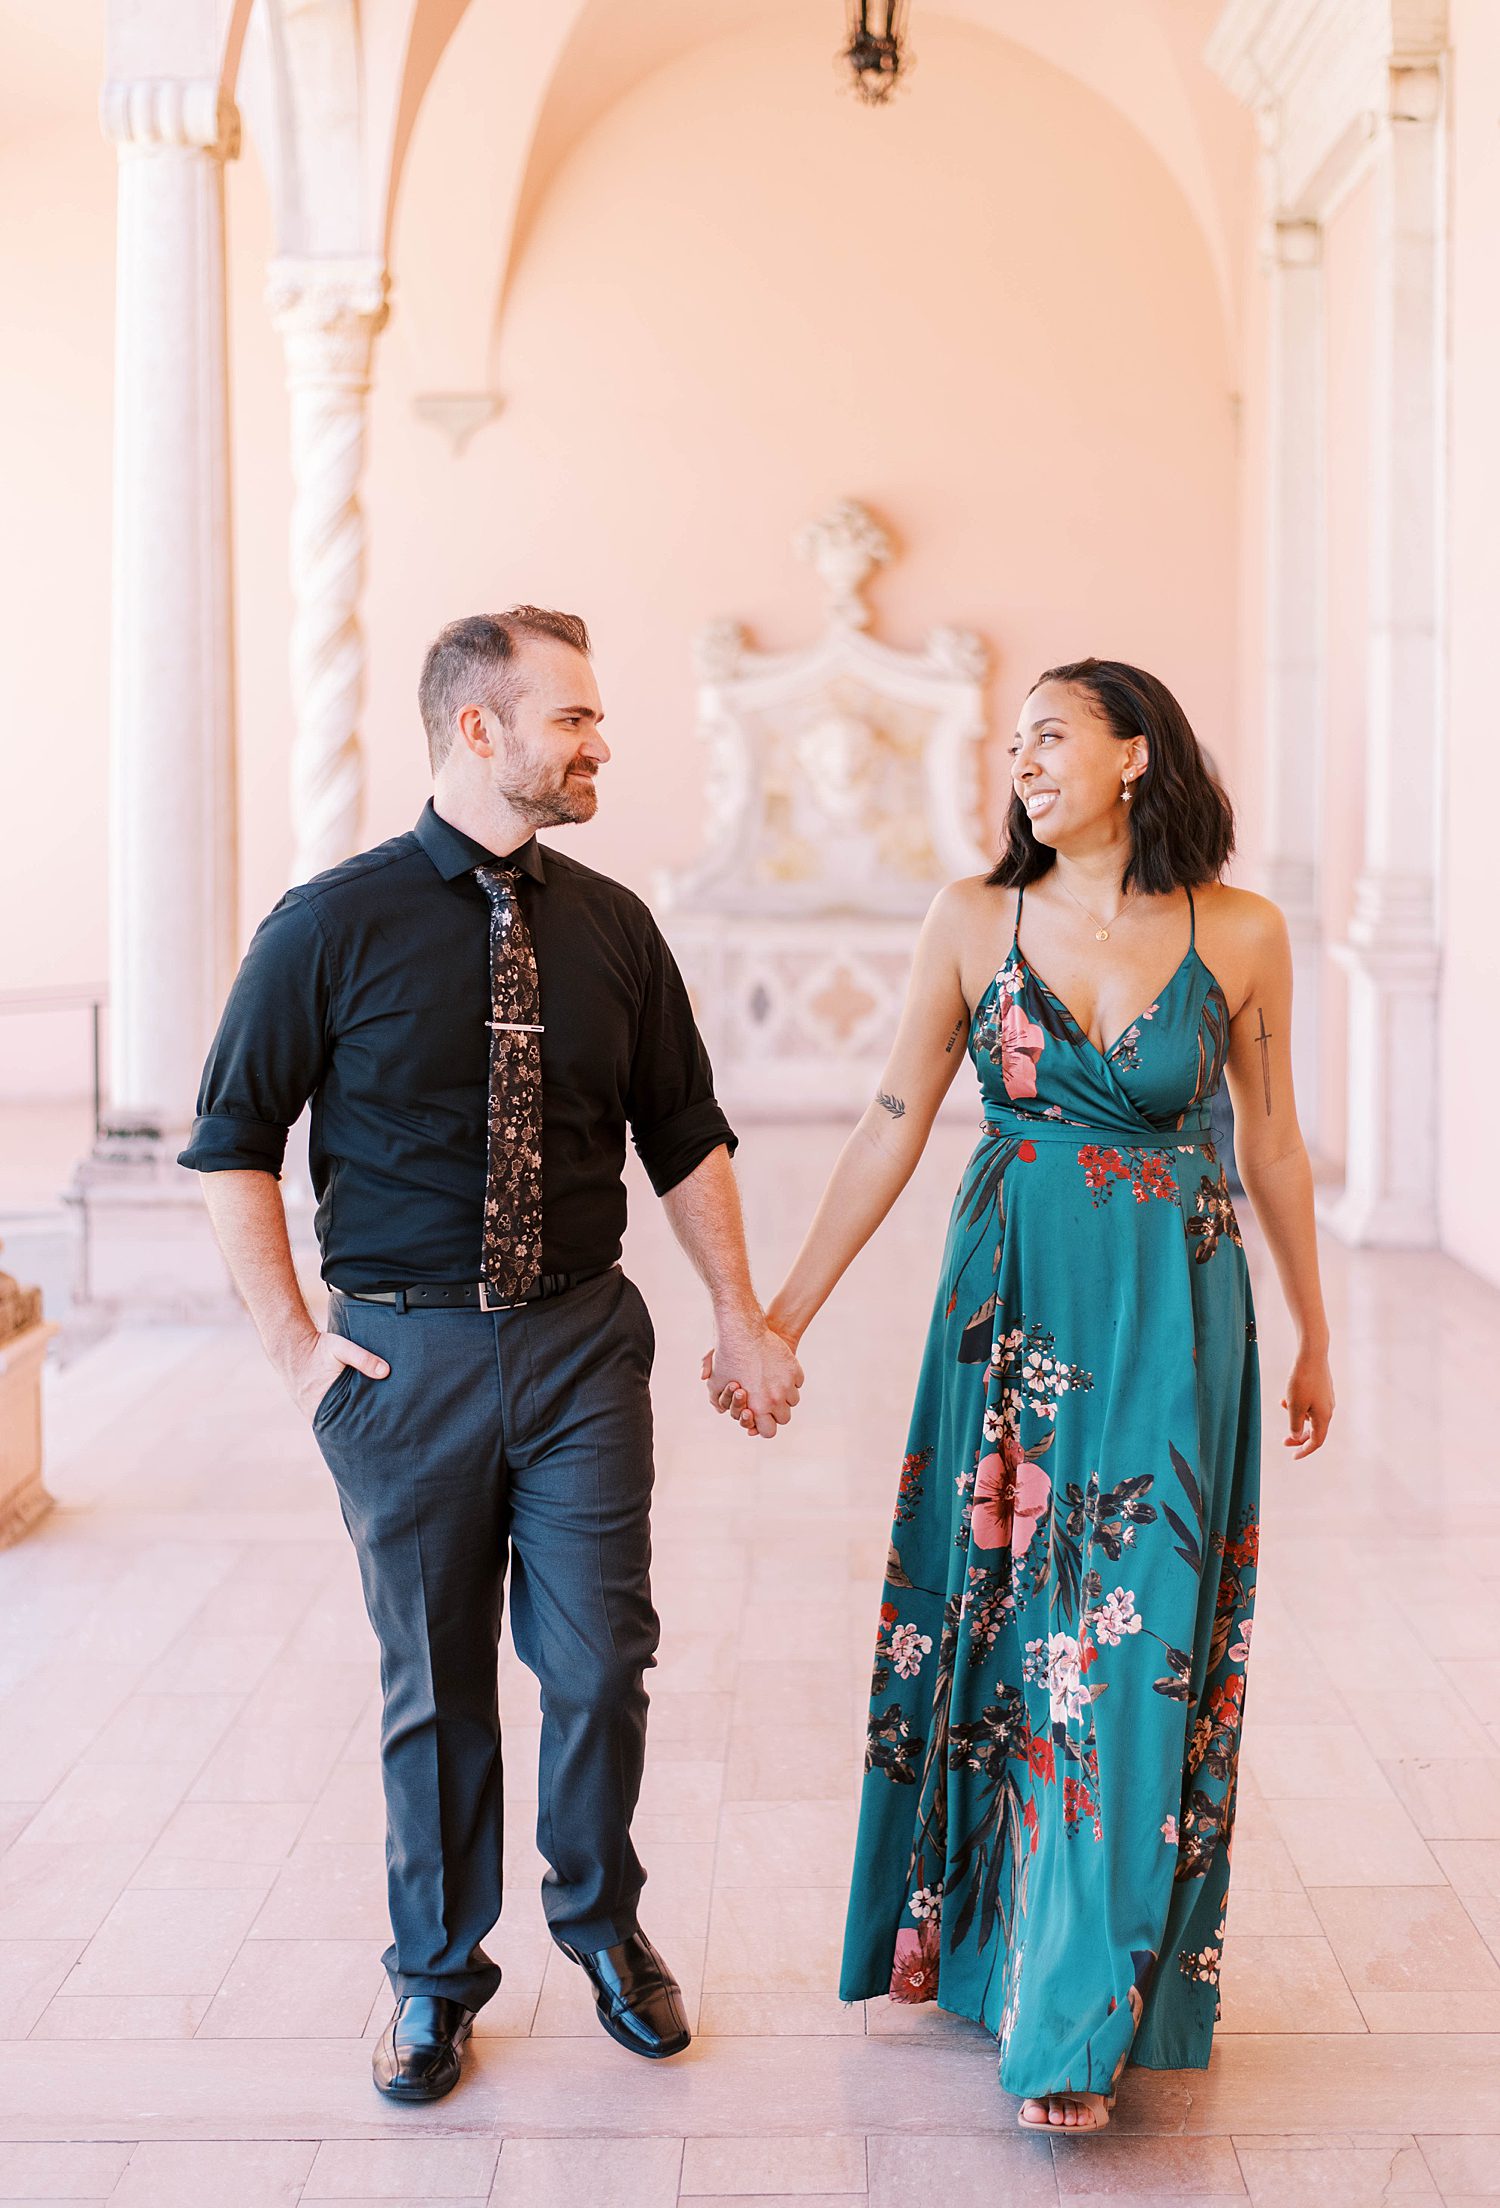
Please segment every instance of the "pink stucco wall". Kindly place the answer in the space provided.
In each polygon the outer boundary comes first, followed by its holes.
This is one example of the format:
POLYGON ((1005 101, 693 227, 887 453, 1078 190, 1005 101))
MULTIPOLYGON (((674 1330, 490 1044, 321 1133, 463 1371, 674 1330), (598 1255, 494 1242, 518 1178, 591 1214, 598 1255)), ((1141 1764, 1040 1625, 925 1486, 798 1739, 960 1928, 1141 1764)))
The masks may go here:
MULTIPOLYGON (((692 734, 691 632, 727 612, 772 645, 804 639, 819 617, 816 586, 789 554, 790 533, 831 497, 853 493, 882 511, 905 549, 874 591, 883 634, 912 642, 934 621, 973 623, 995 647, 994 724, 1002 733, 1029 678, 1048 659, 1089 648, 1139 657, 1173 682, 1226 767, 1242 814, 1242 880, 1260 859, 1266 304, 1248 138, 1231 160, 1206 78, 1170 155, 1072 76, 971 23, 925 19, 918 76, 891 112, 868 116, 832 88, 824 27, 782 10, 737 35, 666 42, 613 99, 557 82, 515 261, 505 270, 452 124, 463 53, 411 133, 392 242, 396 291, 371 410, 367 837, 409 820, 425 786, 411 687, 424 641, 456 609, 530 596, 578 606, 593 622, 617 755, 588 855, 642 884, 698 847, 702 766, 692 734), (453 348, 435 309, 462 296, 470 332, 502 301, 487 377, 504 396, 503 415, 457 460, 411 407, 453 348), (1190 207, 1193 129, 1217 183, 1190 207)), ((60 74, 21 99, 31 41, 0 98, 0 273, 9 319, 0 359, 0 578, 0 990, 99 983, 104 973, 114 157, 97 132, 92 79, 67 109, 60 74)), ((1453 0, 1452 480, 1448 604, 1451 720, 1445 776, 1441 1097, 1444 1243, 1479 1270, 1500 1278, 1500 1198, 1467 1170, 1467 1134, 1494 1078, 1491 818, 1500 800, 1500 750, 1491 739, 1500 317, 1492 277, 1500 147, 1488 122, 1500 84, 1500 18, 1485 0, 1453 0)), ((274 231, 254 144, 228 177, 241 718, 242 931, 273 901, 289 866, 288 453, 283 361, 262 300, 274 231)), ((1342 938, 1358 856, 1367 670, 1363 643, 1369 200, 1358 190, 1330 224, 1327 242, 1327 751, 1320 788, 1326 936, 1342 938)), ((84 1023, 62 1014, 0 1025, 0 1096, 77 1092, 87 1071, 84 1023)), ((1335 1165, 1343 1148, 1343 976, 1327 965, 1316 1146, 1335 1165)))
MULTIPOLYGON (((453 609, 526 595, 576 605, 593 623, 618 755, 591 851, 636 879, 698 846, 700 766, 691 726, 690 635, 713 614, 743 616, 770 645, 802 639, 821 617, 816 584, 789 554, 790 532, 833 496, 857 494, 891 521, 906 550, 875 593, 887 634, 909 643, 939 620, 979 626, 997 652, 997 725, 1048 660, 1090 648, 1131 654, 1159 667, 1222 744, 1230 721, 1234 647, 1233 429, 1227 352, 1207 252, 1190 212, 1145 143, 1101 102, 1016 47, 933 22, 924 29, 920 81, 891 112, 872 117, 834 93, 822 44, 790 30, 722 41, 670 63, 609 109, 557 170, 511 282, 494 371, 507 411, 456 464, 413 418, 400 348, 391 348, 376 405, 372 474, 372 822, 405 818, 421 784, 408 698, 422 641, 453 609)), ((447 251, 462 282, 462 241, 397 228, 397 261, 447 251)), ((418 135, 412 162, 442 157, 418 135)))
MULTIPOLYGON (((105 783, 108 687, 114 156, 89 117, 65 131, 43 124, 0 136, 0 294, 6 301, 4 341, 0 345, 0 874, 0 992, 102 982, 106 969, 105 783)), ((0 1093, 81 1093, 88 1074, 87 1023, 81 1013, 0 1017, 0 1093)))
MULTIPOLYGON (((971 623, 993 643, 997 729, 1043 664, 1090 649, 1138 658, 1165 676, 1233 771, 1237 581, 1234 374, 1212 259, 1188 202, 1144 138, 1102 100, 1035 56, 977 29, 929 19, 913 89, 887 113, 866 114, 833 87, 825 30, 784 20, 676 57, 603 110, 554 171, 513 270, 493 367, 506 411, 459 459, 412 412, 423 348, 402 331, 401 269, 495 291, 500 271, 473 264, 461 192, 431 188, 454 149, 418 124, 407 162, 422 223, 396 221, 394 310, 371 410, 367 838, 408 823, 425 791, 413 689, 422 647, 445 617, 523 597, 575 607, 592 622, 616 755, 587 856, 640 884, 699 847, 701 764, 692 729, 691 632, 718 613, 744 617, 769 646, 803 640, 822 617, 815 580, 791 558, 790 534, 834 496, 858 495, 890 521, 905 551, 875 592, 883 634, 911 643, 936 622, 971 623)), ((0 885, 0 987, 102 976, 113 159, 87 113, 45 141, 0 155, 0 189, 46 217, 2 226, 0 284, 25 297, 28 342, 0 352, 0 462, 14 486, 1 672, 7 728, 0 805, 41 828, 10 842, 0 885), (67 746, 65 778, 33 740, 42 730, 67 746)), ((244 930, 280 893, 290 856, 286 406, 279 351, 261 300, 272 237, 267 186, 250 151, 229 175, 244 930)), ((37 1047, 0 1066, 0 1089, 63 1081, 67 1066, 37 1047)))

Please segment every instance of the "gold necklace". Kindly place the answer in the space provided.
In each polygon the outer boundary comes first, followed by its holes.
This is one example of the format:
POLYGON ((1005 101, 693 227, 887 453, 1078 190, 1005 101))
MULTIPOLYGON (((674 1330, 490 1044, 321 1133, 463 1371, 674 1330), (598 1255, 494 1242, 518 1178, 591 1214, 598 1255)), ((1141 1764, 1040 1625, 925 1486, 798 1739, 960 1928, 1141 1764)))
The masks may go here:
MULTIPOLYGON (((1103 942, 1110 940, 1110 926, 1105 925, 1085 906, 1059 877, 1059 885, 1075 904, 1093 922, 1095 933, 1095 940, 1103 942)), ((1121 915, 1139 892, 1133 890, 1125 898, 1115 916, 1112 925, 1117 925, 1121 915)))

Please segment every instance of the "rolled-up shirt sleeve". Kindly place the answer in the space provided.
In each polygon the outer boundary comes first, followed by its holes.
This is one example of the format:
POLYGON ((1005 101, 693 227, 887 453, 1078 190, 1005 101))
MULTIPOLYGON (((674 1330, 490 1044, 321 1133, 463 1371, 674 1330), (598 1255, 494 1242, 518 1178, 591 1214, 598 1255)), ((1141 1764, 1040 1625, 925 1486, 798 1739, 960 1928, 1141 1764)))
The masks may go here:
POLYGON ((724 1146, 733 1154, 738 1140, 714 1095, 711 1068, 678 965, 654 922, 649 922, 646 949, 648 970, 626 1106, 634 1144, 658 1197, 666 1194, 689 1175, 714 1149, 724 1146))
POLYGON ((326 1061, 334 980, 327 944, 313 908, 299 892, 289 892, 257 929, 233 985, 203 1072, 192 1135, 178 1162, 196 1172, 260 1170, 279 1178, 289 1130, 322 1080, 326 1061))

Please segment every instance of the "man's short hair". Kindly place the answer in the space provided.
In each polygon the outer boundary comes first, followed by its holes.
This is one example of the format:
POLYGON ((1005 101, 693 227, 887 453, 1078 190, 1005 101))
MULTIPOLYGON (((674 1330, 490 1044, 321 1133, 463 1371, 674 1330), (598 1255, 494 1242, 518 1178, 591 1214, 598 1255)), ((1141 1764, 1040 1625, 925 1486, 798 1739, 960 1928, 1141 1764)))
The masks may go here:
POLYGON ((468 616, 447 625, 426 652, 419 683, 419 705, 434 773, 440 768, 452 747, 457 713, 466 705, 479 704, 493 711, 507 727, 525 683, 516 661, 518 646, 525 638, 547 638, 564 643, 587 656, 591 649, 588 631, 581 617, 523 604, 500 614, 468 616))

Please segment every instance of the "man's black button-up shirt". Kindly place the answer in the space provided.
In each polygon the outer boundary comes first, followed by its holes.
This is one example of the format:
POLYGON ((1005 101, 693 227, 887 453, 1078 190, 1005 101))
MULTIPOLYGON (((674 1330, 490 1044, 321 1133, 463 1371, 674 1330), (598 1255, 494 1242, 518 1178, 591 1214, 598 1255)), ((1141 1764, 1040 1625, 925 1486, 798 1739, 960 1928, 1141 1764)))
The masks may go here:
MULTIPOLYGON (((478 1280, 486 1159, 490 997, 489 904, 472 871, 495 858, 427 805, 415 828, 289 891, 256 932, 236 979, 205 1069, 194 1130, 180 1162, 198 1172, 256 1169, 279 1175, 289 1128, 311 1101, 310 1161, 325 1279, 345 1290, 478 1280)), ((679 971, 644 902, 626 888, 533 839, 514 853, 522 909, 535 946, 541 991, 543 1106, 543 1271, 602 1270, 619 1258, 627 1208, 622 1175, 627 1124, 657 1194, 667 1193, 719 1145, 735 1148, 679 971)))

